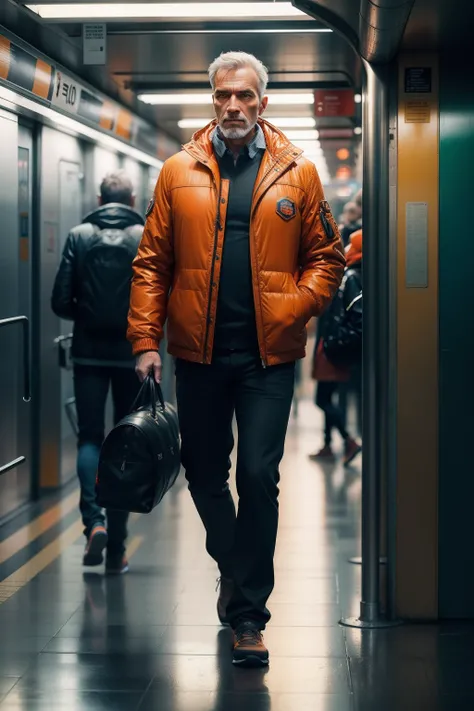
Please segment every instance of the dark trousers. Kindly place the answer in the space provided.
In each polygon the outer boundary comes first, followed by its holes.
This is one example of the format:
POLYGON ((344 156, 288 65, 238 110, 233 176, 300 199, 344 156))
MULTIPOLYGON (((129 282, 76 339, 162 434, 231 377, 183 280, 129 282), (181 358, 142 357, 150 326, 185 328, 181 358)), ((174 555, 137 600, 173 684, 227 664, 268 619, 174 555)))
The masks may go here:
POLYGON ((345 428, 345 420, 344 413, 338 402, 334 402, 334 397, 341 383, 320 381, 317 386, 316 399, 316 404, 325 413, 325 445, 330 446, 332 438, 332 431, 335 427, 339 431, 343 439, 347 439, 349 435, 345 428))
POLYGON ((284 443, 294 390, 294 363, 263 368, 257 355, 247 352, 215 353, 212 366, 176 361, 178 411, 182 440, 182 459, 191 494, 207 532, 207 550, 217 563, 222 575, 235 581, 234 595, 227 609, 229 621, 234 628, 244 620, 252 620, 263 630, 271 616, 266 604, 274 585, 273 559, 278 525, 279 464, 284 452, 284 443), (232 426, 234 413, 236 418, 238 439, 236 481, 239 499, 237 515, 228 483, 231 464, 230 456, 234 443, 232 426))
MULTIPOLYGON (((118 368, 102 366, 74 365, 74 386, 79 433, 78 444, 77 468, 81 491, 80 500, 80 509, 84 526, 84 532, 87 538, 95 525, 105 525, 105 517, 103 511, 96 503, 95 486, 100 450, 105 434, 105 416, 108 391, 111 384, 114 412, 114 425, 128 413, 139 390, 140 384, 133 368, 118 368)), ((124 545, 127 535, 128 512, 107 510, 108 552, 112 555, 122 555, 126 549, 124 545)))

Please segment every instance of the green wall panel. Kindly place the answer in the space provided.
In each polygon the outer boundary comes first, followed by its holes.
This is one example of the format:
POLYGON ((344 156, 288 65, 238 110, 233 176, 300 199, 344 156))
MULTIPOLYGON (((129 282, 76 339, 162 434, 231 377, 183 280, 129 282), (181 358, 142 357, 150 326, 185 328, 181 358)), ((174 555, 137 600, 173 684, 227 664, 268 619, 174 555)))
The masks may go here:
POLYGON ((440 64, 440 156, 439 313, 440 357, 439 409, 439 610, 441 618, 474 618, 474 252, 474 75, 465 58, 443 55, 440 64))

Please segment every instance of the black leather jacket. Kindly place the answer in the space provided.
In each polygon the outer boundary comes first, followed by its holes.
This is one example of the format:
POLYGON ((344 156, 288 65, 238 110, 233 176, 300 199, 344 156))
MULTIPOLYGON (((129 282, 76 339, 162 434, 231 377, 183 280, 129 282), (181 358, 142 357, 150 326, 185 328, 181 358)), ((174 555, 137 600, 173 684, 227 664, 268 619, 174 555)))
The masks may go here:
POLYGON ((322 333, 324 348, 327 358, 337 365, 355 365, 361 362, 362 348, 362 309, 363 305, 362 294, 361 261, 346 270, 340 287, 328 311, 323 333, 322 333))
POLYGON ((54 284, 51 301, 52 310, 60 318, 74 321, 72 355, 74 362, 79 364, 106 365, 130 365, 134 362, 131 346, 125 338, 113 337, 88 330, 78 316, 80 303, 83 296, 81 273, 81 267, 91 239, 96 238, 98 230, 109 229, 127 230, 136 240, 137 250, 142 235, 144 220, 137 212, 127 205, 115 203, 110 203, 100 207, 87 216, 81 224, 71 230, 64 247, 61 263, 54 284))

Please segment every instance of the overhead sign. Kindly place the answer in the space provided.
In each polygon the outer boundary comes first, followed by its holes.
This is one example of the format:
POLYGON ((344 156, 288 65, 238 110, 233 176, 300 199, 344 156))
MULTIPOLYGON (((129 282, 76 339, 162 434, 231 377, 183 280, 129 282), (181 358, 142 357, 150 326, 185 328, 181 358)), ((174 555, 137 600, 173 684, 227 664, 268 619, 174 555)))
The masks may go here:
POLYGON ((74 81, 71 77, 61 71, 56 71, 55 75, 54 88, 51 102, 52 106, 59 108, 66 112, 76 114, 78 110, 81 89, 78 83, 74 81))
POLYGON ((352 139, 354 136, 354 131, 350 128, 346 129, 336 128, 318 128, 319 134, 319 140, 330 139, 346 139, 344 138, 352 139))
POLYGON ((70 115, 111 135, 126 141, 144 152, 157 156, 164 160, 179 150, 179 144, 149 123, 95 89, 82 83, 46 58, 38 55, 35 50, 24 43, 21 46, 6 32, 0 35, 0 84, 24 94, 63 113, 70 115))
POLYGON ((106 24, 100 23, 83 23, 83 61, 85 65, 106 65, 106 24))
POLYGON ((354 93, 353 89, 342 89, 330 90, 325 89, 314 91, 314 110, 316 118, 331 117, 352 117, 355 113, 355 106, 354 93))

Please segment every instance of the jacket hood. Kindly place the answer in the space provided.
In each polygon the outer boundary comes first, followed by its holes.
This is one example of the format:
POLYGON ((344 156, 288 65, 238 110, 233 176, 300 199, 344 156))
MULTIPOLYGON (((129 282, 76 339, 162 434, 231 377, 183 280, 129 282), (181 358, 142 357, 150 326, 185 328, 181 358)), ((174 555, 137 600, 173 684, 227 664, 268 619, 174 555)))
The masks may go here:
POLYGON ((131 207, 120 203, 108 203, 97 208, 83 219, 83 223, 91 223, 102 229, 124 229, 138 224, 144 226, 144 220, 142 216, 131 207))
MULTIPOLYGON (((294 158, 299 157, 304 151, 294 146, 286 137, 283 132, 264 119, 259 118, 258 123, 263 131, 268 152, 276 159, 282 152, 291 152, 294 158)), ((213 155, 212 135, 218 124, 217 119, 215 119, 206 126, 195 133, 189 143, 182 146, 186 150, 192 150, 193 148, 205 153, 207 158, 213 155)))
POLYGON ((347 267, 351 267, 359 264, 362 260, 362 228, 352 233, 349 244, 346 251, 346 263, 347 267))

